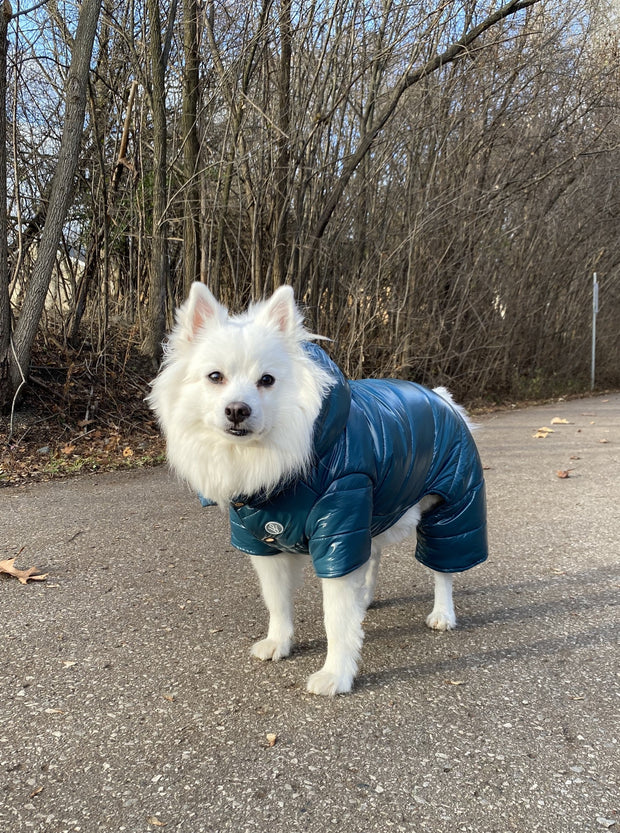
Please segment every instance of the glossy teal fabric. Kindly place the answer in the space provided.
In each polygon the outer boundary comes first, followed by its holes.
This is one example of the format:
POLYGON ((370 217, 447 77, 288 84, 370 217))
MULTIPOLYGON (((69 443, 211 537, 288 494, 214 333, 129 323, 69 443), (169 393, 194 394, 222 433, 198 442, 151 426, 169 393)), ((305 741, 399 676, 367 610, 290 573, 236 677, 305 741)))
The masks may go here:
POLYGON ((314 359, 331 373, 334 383, 325 400, 314 430, 315 463, 310 472, 266 496, 238 497, 230 506, 232 544, 241 551, 256 555, 268 555, 284 551, 311 554, 317 575, 327 578, 346 575, 369 560, 372 537, 390 528, 405 512, 428 494, 439 495, 443 500, 423 517, 417 529, 416 559, 436 571, 453 572, 463 571, 487 559, 485 490, 481 463, 473 438, 459 414, 436 393, 413 383, 396 380, 348 381, 323 350, 312 343, 306 349, 314 359))

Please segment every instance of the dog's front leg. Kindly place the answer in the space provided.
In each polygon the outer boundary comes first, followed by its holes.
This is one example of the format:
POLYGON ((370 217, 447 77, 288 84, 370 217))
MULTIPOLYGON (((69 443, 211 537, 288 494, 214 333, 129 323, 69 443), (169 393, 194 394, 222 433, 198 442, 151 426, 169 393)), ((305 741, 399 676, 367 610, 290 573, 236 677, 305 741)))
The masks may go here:
POLYGON ((326 660, 322 669, 309 677, 307 686, 308 692, 329 696, 350 691, 356 674, 364 636, 362 622, 366 610, 364 584, 366 573, 366 564, 344 577, 322 579, 324 618, 328 646, 326 660))
POLYGON ((269 613, 269 623, 267 637, 255 643, 251 649, 252 655, 262 660, 272 660, 276 661, 289 655, 294 631, 293 618, 293 593, 302 582, 303 568, 303 559, 297 555, 283 553, 283 554, 264 556, 251 556, 253 566, 259 578, 263 598, 269 613))
POLYGON ((432 571, 434 576, 435 592, 433 609, 426 619, 426 623, 429 628, 442 631, 450 630, 456 628, 456 618, 453 601, 453 578, 452 574, 432 571))

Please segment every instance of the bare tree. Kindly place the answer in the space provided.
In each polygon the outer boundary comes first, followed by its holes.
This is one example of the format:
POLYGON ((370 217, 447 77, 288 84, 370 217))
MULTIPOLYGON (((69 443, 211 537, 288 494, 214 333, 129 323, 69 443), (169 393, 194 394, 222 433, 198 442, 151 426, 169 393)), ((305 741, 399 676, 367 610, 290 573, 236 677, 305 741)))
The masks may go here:
MULTIPOLYGON (((153 119, 153 163, 152 234, 150 268, 149 323, 145 344, 146 353, 157 361, 161 353, 161 345, 165 329, 168 276, 167 189, 167 138, 165 73, 168 60, 169 43, 163 38, 159 5, 159 0, 147 0, 149 23, 151 78, 150 94, 153 119)), ((175 12, 175 3, 169 13, 169 24, 171 28, 175 12)))
MULTIPOLYGON (((92 118, 87 125, 73 222, 67 224, 60 254, 67 277, 64 307, 50 311, 46 325, 65 335, 69 320, 76 346, 96 319, 98 337, 90 340, 105 350, 108 303, 115 327, 135 328, 148 353, 157 357, 165 319, 198 274, 234 309, 285 281, 293 284, 316 329, 332 336, 335 356, 351 374, 391 373, 430 382, 444 381, 465 398, 477 391, 540 393, 546 386, 583 379, 589 283, 596 267, 605 299, 598 328, 609 363, 600 362, 602 378, 617 378, 619 336, 613 318, 620 308, 616 288, 620 259, 616 228, 620 49, 603 0, 589 0, 584 8, 551 0, 516 0, 402 4, 387 0, 337 0, 329 5, 280 0, 200 4, 185 0, 177 25, 174 2, 163 20, 157 0, 111 0, 92 86, 92 118), (70 240, 77 239, 87 259, 82 274, 66 254, 70 240), (91 263, 98 279, 84 292, 91 263)), ((34 132, 14 144, 15 168, 31 172, 15 189, 29 207, 24 220, 9 214, 8 240, 37 241, 45 211, 43 196, 52 163, 34 132)), ((58 79, 44 60, 23 65, 35 83, 14 85, 17 107, 31 88, 60 90, 58 79)), ((18 262, 12 302, 19 308, 31 257, 18 262)), ((57 102, 41 93, 39 97, 52 126, 57 102)), ((23 116, 13 119, 16 137, 23 128, 23 116)))
POLYGON ((199 279, 201 258, 200 209, 200 149, 198 133, 198 105, 200 100, 199 47, 198 4, 197 0, 183 0, 183 51, 184 57, 183 78, 182 133, 185 186, 185 200, 183 220, 183 248, 184 292, 188 293, 191 282, 199 279))
POLYGON ((7 146, 6 115, 7 87, 7 30, 12 11, 9 4, 5 2, 0 12, 0 411, 5 410, 11 397, 11 389, 9 357, 11 330, 11 315, 9 289, 8 245, 7 208, 7 163, 6 150, 7 146))
MULTIPOLYGON (((73 41, 72 56, 66 83, 65 111, 63 133, 47 211, 38 251, 27 291, 13 335, 11 349, 8 353, 8 360, 10 371, 10 384, 3 384, 0 404, 6 408, 24 379, 28 376, 31 349, 39 323, 56 258, 58 245, 74 191, 74 182, 83 130, 90 63, 102 0, 84 0, 80 11, 76 33, 73 41)), ((0 358, 0 364, 6 362, 7 346, 0 358)))

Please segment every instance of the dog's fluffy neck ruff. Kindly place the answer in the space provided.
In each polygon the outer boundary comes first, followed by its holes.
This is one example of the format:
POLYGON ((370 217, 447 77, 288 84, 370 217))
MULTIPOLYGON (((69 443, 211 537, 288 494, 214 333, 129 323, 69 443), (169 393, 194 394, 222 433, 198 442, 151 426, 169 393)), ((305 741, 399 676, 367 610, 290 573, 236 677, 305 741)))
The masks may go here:
POLYGON ((312 423, 308 426, 303 419, 299 421, 298 440, 293 446, 269 441, 261 444, 247 443, 222 443, 220 437, 204 432, 204 442, 196 444, 194 451, 194 463, 189 471, 186 462, 187 458, 179 457, 173 443, 169 447, 169 461, 174 470, 200 493, 214 501, 223 508, 233 501, 267 497, 305 473, 311 466, 313 457, 312 436, 312 423))
POLYGON ((269 300, 253 305, 244 315, 231 317, 201 283, 193 286, 188 299, 177 312, 177 322, 170 336, 161 372, 154 381, 148 399, 158 416, 167 440, 168 460, 174 471, 193 488, 224 508, 231 500, 244 496, 267 496, 298 477, 311 466, 313 458, 313 430, 325 395, 333 382, 329 374, 315 363, 304 348, 303 343, 312 337, 304 327, 289 287, 281 287, 269 300), (232 343, 245 339, 248 353, 254 341, 269 341, 272 349, 286 355, 288 371, 292 376, 292 395, 284 396, 278 408, 276 422, 269 431, 259 436, 236 440, 204 420, 200 408, 196 407, 204 393, 204 377, 193 368, 203 349, 208 352, 209 344, 233 337, 232 343))

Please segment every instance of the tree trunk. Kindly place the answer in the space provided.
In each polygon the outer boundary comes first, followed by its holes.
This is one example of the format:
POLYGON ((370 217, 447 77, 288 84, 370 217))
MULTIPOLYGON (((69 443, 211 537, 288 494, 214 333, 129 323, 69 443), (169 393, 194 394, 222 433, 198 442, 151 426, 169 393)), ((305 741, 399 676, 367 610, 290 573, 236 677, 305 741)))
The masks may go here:
POLYGON ((161 21, 158 0, 147 0, 147 6, 150 22, 150 51, 152 75, 152 86, 151 95, 153 119, 153 184, 152 207, 152 239, 150 265, 149 324, 144 346, 146 354, 156 363, 161 356, 163 335, 165 331, 166 301, 168 277, 168 256, 166 210, 167 197, 166 190, 167 156, 166 148, 167 134, 165 95, 165 69, 166 55, 162 42, 161 21))
POLYGON ((198 28, 197 24, 198 10, 197 0, 183 0, 183 37, 185 61, 183 76, 183 97, 182 120, 185 184, 183 231, 184 295, 188 294, 191 283, 200 278, 200 247, 201 243, 200 228, 199 147, 197 125, 197 118, 199 95, 199 77, 198 28))
POLYGON ((287 232, 289 197, 290 125, 290 98, 292 43, 291 0, 281 0, 279 27, 280 31, 280 62, 278 82, 278 118, 277 155, 274 188, 274 206, 272 222, 272 236, 274 249, 272 286, 273 290, 286 281, 289 256, 287 241, 287 232))
POLYGON ((9 357, 11 330, 11 317, 9 287, 7 233, 7 171, 6 148, 6 102, 7 80, 7 29, 11 14, 11 7, 6 1, 0 12, 0 412, 7 410, 11 403, 12 395, 10 380, 9 357))
MULTIPOLYGON (((45 224, 20 316, 16 325, 13 340, 15 355, 11 349, 8 353, 9 358, 11 395, 28 375, 31 351, 42 313, 54 266, 64 223, 74 194, 74 182, 83 132, 87 91, 91 58, 102 0, 84 0, 80 12, 66 85, 65 116, 58 161, 53 179, 45 224)), ((5 402, 7 398, 5 391, 0 399, 5 402)), ((6 355, 6 351, 0 357, 0 362, 6 355)))

